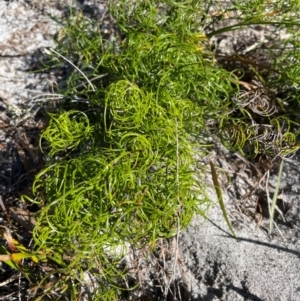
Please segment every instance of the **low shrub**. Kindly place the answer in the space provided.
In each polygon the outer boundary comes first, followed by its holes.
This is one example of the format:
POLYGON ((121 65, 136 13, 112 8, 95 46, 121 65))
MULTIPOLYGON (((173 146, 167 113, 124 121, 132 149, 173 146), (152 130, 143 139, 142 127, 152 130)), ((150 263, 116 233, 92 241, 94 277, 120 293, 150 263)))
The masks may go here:
POLYGON ((121 261, 130 248, 154 247, 158 238, 168 238, 187 227, 195 214, 204 214, 211 203, 206 194, 204 178, 195 167, 195 156, 207 156, 212 143, 211 137, 218 137, 227 148, 249 157, 265 154, 271 158, 293 154, 300 147, 297 138, 299 131, 298 123, 291 108, 298 105, 298 85, 296 79, 299 73, 294 63, 298 58, 295 16, 287 12, 279 12, 274 4, 271 12, 265 13, 267 6, 263 1, 248 1, 246 7, 233 2, 232 7, 219 8, 218 20, 231 10, 239 12, 237 25, 209 32, 205 36, 204 31, 216 21, 209 12, 216 4, 193 0, 185 1, 134 1, 110 1, 110 10, 115 19, 117 28, 115 34, 107 36, 101 30, 100 24, 72 11, 63 29, 58 36, 58 46, 50 61, 50 66, 71 70, 67 82, 61 83, 59 93, 63 94, 66 101, 51 112, 49 125, 41 135, 41 145, 45 154, 46 166, 36 177, 33 188, 36 197, 31 200, 40 206, 37 224, 34 230, 35 246, 59 266, 67 285, 62 291, 72 288, 73 300, 78 299, 86 271, 90 271, 97 280, 94 300, 112 300, 120 298, 120 284, 127 274, 121 261), (293 32, 292 48, 280 41, 287 51, 269 64, 276 71, 267 79, 263 79, 259 70, 249 63, 247 67, 262 81, 259 89, 244 91, 245 86, 235 70, 227 70, 220 65, 210 47, 208 37, 252 24, 265 24, 284 27, 293 32), (293 88, 296 93, 288 93, 283 99, 272 97, 278 84, 293 88), (262 10, 252 11, 254 5, 262 10), (283 18, 284 14, 291 17, 287 20, 283 18))

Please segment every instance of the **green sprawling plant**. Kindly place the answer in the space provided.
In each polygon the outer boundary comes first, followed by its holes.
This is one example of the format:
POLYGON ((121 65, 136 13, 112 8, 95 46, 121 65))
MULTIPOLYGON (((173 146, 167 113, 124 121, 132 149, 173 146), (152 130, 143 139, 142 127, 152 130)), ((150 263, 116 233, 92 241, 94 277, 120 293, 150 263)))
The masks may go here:
MULTIPOLYGON (((268 155, 288 155, 300 147, 297 141, 298 130, 296 120, 292 120, 289 110, 283 104, 290 96, 275 105, 282 110, 272 115, 264 103, 252 108, 254 103, 244 100, 240 93, 240 80, 235 74, 220 67, 210 49, 207 37, 220 33, 222 29, 211 31, 206 37, 203 29, 217 21, 208 17, 209 11, 219 1, 146 1, 138 0, 133 2, 123 1, 110 1, 110 8, 119 29, 113 42, 101 32, 99 24, 73 12, 58 37, 57 55, 52 55, 51 66, 75 66, 67 82, 60 87, 67 100, 50 114, 49 125, 42 135, 42 148, 46 156, 46 166, 37 176, 32 190, 36 195, 34 201, 41 207, 34 233, 36 247, 48 257, 48 262, 56 263, 65 277, 60 290, 72 295, 72 300, 79 298, 85 275, 89 271, 97 280, 97 286, 93 292, 93 300, 117 300, 121 294, 120 288, 127 272, 121 260, 131 246, 141 248, 148 245, 155 246, 156 239, 172 237, 180 226, 181 230, 188 226, 195 213, 200 213, 209 205, 201 175, 196 175, 193 168, 195 155, 204 156, 209 152, 205 142, 208 135, 218 135, 223 143, 231 150, 254 156, 265 150, 268 155), (274 136, 264 130, 271 129, 274 136)), ((236 26, 223 28, 224 32, 243 26, 271 22, 262 9, 255 12, 233 1, 231 7, 222 9, 222 14, 231 9, 239 14, 240 21, 236 26)), ((299 73, 288 64, 286 68, 265 81, 272 90, 276 82, 291 85, 299 73)), ((266 8, 265 1, 247 1, 251 7, 266 8)), ((280 26, 285 26, 285 19, 278 17, 280 26)), ((295 60, 300 54, 293 48, 295 60)), ((292 105, 298 102, 298 96, 294 96, 292 105)), ((259 78, 260 71, 254 70, 259 78)), ((273 6, 274 15, 278 9, 273 6)), ((277 62, 271 67, 277 69, 277 62)))

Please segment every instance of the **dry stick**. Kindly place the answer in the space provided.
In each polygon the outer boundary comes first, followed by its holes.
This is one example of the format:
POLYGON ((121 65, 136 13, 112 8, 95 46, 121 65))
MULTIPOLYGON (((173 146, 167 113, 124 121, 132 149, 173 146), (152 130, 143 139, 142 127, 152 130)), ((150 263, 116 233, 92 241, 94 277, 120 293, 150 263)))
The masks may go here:
MULTIPOLYGON (((188 283, 185 272, 182 265, 183 265, 183 262, 178 245, 179 238, 180 232, 180 221, 179 216, 177 216, 178 222, 177 228, 176 243, 176 255, 175 262, 178 264, 179 270, 183 283, 184 284, 186 289, 188 290, 188 283)), ((178 123, 176 119, 176 147, 177 173, 176 178, 178 185, 178 189, 180 184, 179 181, 179 151, 178 132, 178 123)), ((178 202, 180 202, 179 197, 178 198, 178 202)), ((174 267, 174 274, 175 272, 175 265, 174 267)))
MULTIPOLYGON (((177 188, 179 189, 180 184, 179 181, 179 150, 178 131, 178 123, 176 118, 176 162, 176 176, 177 188)), ((178 246, 180 227, 180 220, 178 214, 177 215, 177 224, 176 243, 175 256, 175 260, 173 270, 173 276, 175 276, 176 269, 176 265, 178 258, 178 246)), ((179 196, 177 197, 178 203, 180 203, 180 201, 179 196)))
POLYGON ((14 274, 11 276, 6 280, 0 283, 0 287, 3 286, 5 286, 9 284, 17 279, 18 279, 20 273, 15 273, 17 274, 14 274))
MULTIPOLYGON (((21 290, 22 292, 21 285, 21 280, 22 276, 21 278, 21 273, 19 273, 18 284, 18 295, 19 301, 23 300, 20 298, 22 297, 21 290)), ((22 265, 23 263, 24 259, 23 261, 22 259, 22 265)))
POLYGON ((8 216, 8 213, 6 208, 3 202, 2 197, 0 194, 0 206, 2 209, 5 216, 8 216))
POLYGON ((287 241, 286 237, 285 237, 279 228, 277 224, 277 223, 274 222, 274 224, 279 233, 284 240, 287 241))
MULTIPOLYGON (((274 224, 279 233, 285 241, 286 239, 280 230, 277 224, 274 220, 274 209, 276 209, 281 216, 284 222, 285 220, 285 218, 282 212, 276 204, 277 195, 276 190, 273 198, 273 202, 270 198, 269 195, 268 182, 269 184, 269 171, 267 171, 266 188, 267 199, 269 212, 270 218, 270 225, 272 224, 273 225, 274 224), (271 204, 274 208, 271 208, 270 205, 271 204)), ((279 188, 280 178, 282 170, 282 166, 283 162, 282 160, 279 174, 279 178, 277 182, 277 191, 279 188)), ((270 227, 269 232, 269 236, 272 232, 272 230, 271 225, 270 227)))
POLYGON ((50 100, 54 99, 55 100, 63 99, 67 97, 61 94, 57 94, 47 93, 45 94, 38 95, 32 98, 33 101, 37 102, 41 102, 45 100, 49 100, 44 98, 46 98, 46 97, 50 99, 50 100))
POLYGON ((10 207, 9 208, 9 213, 11 218, 16 222, 29 231, 33 231, 36 225, 36 221, 32 213, 28 210, 17 207, 12 206, 10 207))
POLYGON ((65 60, 73 66, 76 70, 82 74, 87 81, 91 87, 93 91, 94 92, 95 92, 95 88, 94 87, 90 81, 84 73, 76 66, 69 60, 60 54, 56 51, 54 49, 50 48, 51 49, 49 50, 53 52, 65 60))
MULTIPOLYGON (((173 271, 168 284, 165 290, 165 297, 167 297, 167 294, 170 288, 170 285, 172 281, 175 276, 176 270, 176 265, 178 258, 178 246, 179 232, 180 224, 179 217, 177 214, 177 231, 176 235, 173 239, 173 243, 172 244, 173 252, 175 248, 175 257, 173 265, 173 271)), ((178 131, 178 127, 177 118, 176 120, 176 161, 177 159, 176 166, 176 177, 177 187, 179 187, 179 165, 178 167, 179 161, 179 152, 178 131)), ((178 195, 178 202, 180 202, 179 197, 178 195)))
MULTIPOLYGON (((91 79, 90 82, 94 81, 98 79, 100 79, 108 75, 108 73, 106 73, 101 75, 94 77, 96 78, 91 79)), ((81 84, 77 86, 75 87, 78 88, 83 86, 86 84, 81 84)))
POLYGON ((182 277, 182 282, 183 280, 184 287, 186 290, 188 294, 190 300, 190 292, 187 290, 189 289, 187 277, 186 273, 183 267, 184 263, 184 262, 180 253, 180 250, 178 250, 178 265, 181 277, 182 277))
MULTIPOLYGON (((245 200, 252 194, 254 193, 258 186, 258 188, 259 188, 262 181, 263 181, 267 174, 267 171, 260 179, 257 183, 253 185, 251 182, 252 186, 252 190, 249 191, 249 192, 242 196, 241 200, 245 200)), ((242 202, 244 203, 246 201, 242 202)))
MULTIPOLYGON (((171 278, 167 287, 166 293, 166 295, 170 287, 170 285, 172 281, 175 276, 176 271, 176 267, 179 266, 179 271, 181 275, 184 284, 188 289, 188 286, 186 276, 182 266, 182 258, 179 252, 179 246, 178 246, 180 231, 180 219, 177 213, 177 231, 176 235, 173 240, 173 251, 175 248, 175 257, 173 267, 173 272, 171 278)), ((176 158, 177 162, 176 171, 176 180, 178 188, 179 188, 180 183, 179 182, 179 151, 178 130, 178 123, 176 118, 176 158)), ((179 197, 178 195, 178 203, 181 203, 179 197)), ((180 291, 179 289, 179 293, 180 295, 180 291)))

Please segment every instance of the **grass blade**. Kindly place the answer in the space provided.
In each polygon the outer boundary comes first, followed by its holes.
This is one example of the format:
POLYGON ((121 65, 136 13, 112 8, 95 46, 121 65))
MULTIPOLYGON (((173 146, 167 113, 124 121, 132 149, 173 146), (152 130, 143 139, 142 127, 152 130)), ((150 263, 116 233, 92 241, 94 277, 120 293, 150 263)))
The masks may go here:
POLYGON ((274 215, 276 204, 278 194, 281 178, 283 166, 283 162, 285 162, 282 160, 280 165, 277 182, 276 185, 274 193, 270 210, 270 218, 269 233, 268 233, 270 236, 273 230, 274 216, 274 215))
POLYGON ((218 179, 216 171, 212 162, 210 162, 212 177, 214 185, 220 206, 224 217, 229 228, 233 236, 238 240, 238 239, 232 227, 226 211, 222 195, 222 191, 218 181, 218 179))

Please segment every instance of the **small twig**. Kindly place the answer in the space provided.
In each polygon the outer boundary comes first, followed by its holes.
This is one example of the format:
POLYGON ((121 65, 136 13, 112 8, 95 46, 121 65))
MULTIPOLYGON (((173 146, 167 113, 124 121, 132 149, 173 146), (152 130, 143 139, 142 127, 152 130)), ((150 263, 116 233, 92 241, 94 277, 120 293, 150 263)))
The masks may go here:
POLYGON ((241 200, 245 200, 251 195, 252 195, 257 188, 261 188, 260 187, 261 182, 265 179, 267 172, 265 172, 263 176, 260 179, 254 186, 252 183, 252 190, 249 191, 249 192, 242 196, 241 200))
POLYGON ((47 101, 49 97, 50 100, 54 100, 65 99, 66 97, 66 96, 59 94, 45 93, 47 94, 36 95, 38 96, 33 97, 32 101, 39 102, 44 101, 47 96, 47 100, 46 98, 47 101))
POLYGON ((52 51, 53 52, 65 60, 69 63, 79 72, 81 73, 79 74, 82 74, 87 81, 91 87, 93 91, 94 92, 95 92, 95 88, 94 87, 90 81, 84 73, 76 66, 69 60, 62 55, 58 53, 58 52, 51 48, 49 48, 51 52, 52 51))
MULTIPOLYGON (((272 204, 272 201, 269 195, 269 190, 268 186, 269 180, 269 171, 266 172, 267 176, 266 183, 266 188, 265 188, 266 190, 268 206, 269 213, 270 215, 270 219, 271 217, 271 211, 270 204, 272 204)), ((275 205, 275 208, 281 216, 283 220, 284 222, 285 220, 285 218, 282 211, 281 211, 277 205, 275 205)), ((277 226, 275 222, 273 223, 277 226)))
POLYGON ((0 194, 0 206, 2 209, 5 217, 9 220, 9 216, 6 208, 2 199, 2 197, 0 194))
POLYGON ((6 280, 0 283, 0 287, 2 286, 6 286, 17 279, 19 279, 19 275, 21 275, 21 273, 16 273, 14 274, 6 280))
MULTIPOLYGON (((282 171, 283 167, 283 162, 285 161, 281 161, 280 167, 279 170, 278 177, 273 198, 271 205, 270 209, 269 207, 270 222, 269 231, 269 235, 272 233, 274 220, 274 214, 275 208, 281 215, 283 218, 283 215, 279 208, 276 205, 276 204, 278 193, 279 188, 280 184, 282 171)), ((269 202, 269 197, 268 200, 269 202)))
POLYGON ((9 208, 9 213, 12 219, 26 229, 31 232, 34 228, 36 224, 36 221, 31 212, 25 209, 24 209, 17 207, 12 206, 10 207, 9 208))
POLYGON ((178 250, 178 265, 180 273, 182 280, 183 283, 185 287, 187 292, 189 293, 188 290, 189 290, 188 286, 188 282, 187 278, 186 273, 183 267, 184 263, 184 262, 181 255, 180 250, 178 250))
MULTIPOLYGON (((165 291, 166 296, 168 292, 172 281, 175 280, 176 268, 178 261, 178 251, 179 247, 178 246, 180 231, 180 222, 179 215, 177 212, 177 231, 175 236, 173 239, 172 248, 174 253, 175 250, 175 256, 173 264, 173 270, 169 282, 165 291)), ((179 148, 178 129, 178 123, 176 118, 176 158, 177 162, 176 167, 176 179, 177 187, 179 190, 180 185, 179 178, 179 148)), ((178 203, 181 203, 179 195, 177 196, 178 203)))
POLYGON ((233 154, 236 156, 249 166, 250 165, 259 173, 257 174, 261 174, 261 173, 256 166, 252 163, 246 158, 238 151, 233 154))
MULTIPOLYGON (((90 82, 94 81, 98 79, 100 79, 108 75, 108 73, 106 73, 101 75, 94 77, 96 78, 91 79, 90 82)), ((75 87, 78 88, 83 86, 86 84, 81 84, 77 86, 75 87)))
MULTIPOLYGON (((22 299, 22 297, 21 290, 22 292, 21 285, 21 281, 22 277, 21 273, 19 273, 18 282, 18 295, 19 301, 23 300, 22 299)), ((23 264, 23 261, 22 262, 23 264)))

